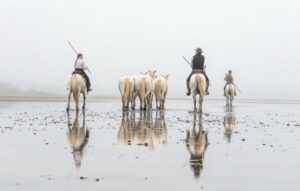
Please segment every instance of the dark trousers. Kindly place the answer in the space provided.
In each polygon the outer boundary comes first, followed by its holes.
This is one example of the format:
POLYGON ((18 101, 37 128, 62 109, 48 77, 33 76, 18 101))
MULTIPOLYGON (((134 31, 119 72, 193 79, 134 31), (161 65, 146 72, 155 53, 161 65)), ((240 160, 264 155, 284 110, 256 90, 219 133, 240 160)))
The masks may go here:
MULTIPOLYGON (((190 89, 189 85, 191 76, 197 72, 193 72, 193 70, 188 77, 186 81, 186 85, 189 92, 190 90, 190 89)), ((207 83, 206 90, 207 91, 208 91, 209 83, 209 79, 205 72, 202 72, 202 73, 205 77, 207 83)))
POLYGON ((85 80, 88 91, 89 90, 91 85, 90 82, 90 80, 88 76, 83 69, 79 69, 77 67, 73 73, 74 74, 80 74, 85 80))

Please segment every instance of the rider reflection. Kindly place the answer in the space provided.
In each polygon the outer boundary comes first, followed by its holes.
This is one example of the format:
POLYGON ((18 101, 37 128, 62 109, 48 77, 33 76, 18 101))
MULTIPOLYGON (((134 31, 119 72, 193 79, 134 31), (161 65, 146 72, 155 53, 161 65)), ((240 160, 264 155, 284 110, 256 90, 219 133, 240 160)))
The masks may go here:
POLYGON ((69 112, 67 112, 68 120, 68 125, 67 138, 70 145, 72 149, 72 152, 75 163, 76 168, 78 169, 81 167, 81 163, 84 152, 84 149, 89 139, 89 131, 87 127, 85 125, 85 113, 83 110, 83 118, 81 126, 80 127, 79 118, 79 112, 76 112, 76 115, 73 124, 70 123, 70 119, 69 112))
POLYGON ((226 111, 224 117, 223 121, 224 129, 224 134, 228 142, 231 142, 232 134, 233 130, 235 126, 236 122, 235 114, 232 107, 226 107, 225 110, 226 111))
POLYGON ((203 167, 203 162, 204 154, 208 144, 207 135, 207 131, 203 131, 202 120, 202 115, 198 114, 199 119, 198 120, 198 126, 197 123, 197 114, 194 114, 194 118, 193 125, 191 132, 187 129, 186 145, 188 152, 189 150, 190 156, 190 166, 194 173, 194 178, 199 178, 200 176, 201 171, 203 167))

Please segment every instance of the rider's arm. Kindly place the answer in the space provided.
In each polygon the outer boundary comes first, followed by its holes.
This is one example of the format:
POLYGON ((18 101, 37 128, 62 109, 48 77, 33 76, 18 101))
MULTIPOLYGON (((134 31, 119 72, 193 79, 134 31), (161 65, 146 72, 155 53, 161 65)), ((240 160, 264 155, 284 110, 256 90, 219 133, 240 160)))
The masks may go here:
POLYGON ((88 68, 84 61, 83 60, 83 64, 82 65, 84 70, 88 69, 88 68))

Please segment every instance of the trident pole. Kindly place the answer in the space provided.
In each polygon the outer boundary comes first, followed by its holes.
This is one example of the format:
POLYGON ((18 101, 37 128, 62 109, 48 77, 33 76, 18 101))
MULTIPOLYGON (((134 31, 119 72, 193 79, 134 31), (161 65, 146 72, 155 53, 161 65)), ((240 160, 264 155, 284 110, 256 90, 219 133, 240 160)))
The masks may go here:
MULTIPOLYGON (((70 41, 67 41, 69 45, 75 53, 77 56, 78 53, 71 43, 70 41)), ((86 67, 86 68, 89 72, 90 74, 91 72, 87 66, 86 67)))

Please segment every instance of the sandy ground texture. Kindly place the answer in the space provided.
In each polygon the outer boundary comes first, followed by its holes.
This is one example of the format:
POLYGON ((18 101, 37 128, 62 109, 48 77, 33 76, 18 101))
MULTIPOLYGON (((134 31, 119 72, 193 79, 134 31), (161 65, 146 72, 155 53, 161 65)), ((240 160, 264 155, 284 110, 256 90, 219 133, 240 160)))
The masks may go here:
POLYGON ((300 104, 294 103, 235 102, 233 109, 224 108, 224 101, 204 101, 204 115, 201 116, 192 112, 192 101, 178 100, 167 101, 165 111, 142 112, 138 111, 123 113, 121 109, 121 104, 119 100, 106 100, 97 102, 88 102, 86 111, 77 113, 72 109, 68 114, 65 110, 66 102, 0 102, 0 190, 30 191, 71 190, 134 190, 141 189, 145 191, 164 190, 251 191, 292 191, 300 189, 300 104))

